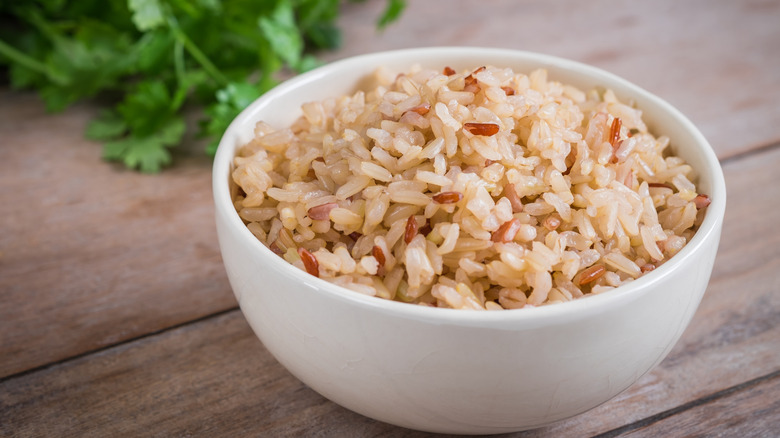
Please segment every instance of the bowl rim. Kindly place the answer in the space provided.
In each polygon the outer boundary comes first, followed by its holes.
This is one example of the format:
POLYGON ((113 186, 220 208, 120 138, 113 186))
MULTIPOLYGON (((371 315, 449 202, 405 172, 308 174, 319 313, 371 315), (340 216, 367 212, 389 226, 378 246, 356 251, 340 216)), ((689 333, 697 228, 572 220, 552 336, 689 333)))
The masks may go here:
POLYGON ((725 179, 717 156, 706 138, 686 116, 662 98, 623 78, 594 66, 556 56, 520 50, 464 46, 447 46, 392 50, 354 56, 332 62, 284 81, 255 100, 232 121, 220 140, 212 170, 212 187, 216 214, 224 213, 227 225, 239 234, 243 244, 257 257, 275 271, 308 286, 316 292, 365 309, 390 314, 403 318, 424 319, 432 322, 462 324, 481 324, 495 322, 554 320, 567 319, 605 312, 652 291, 653 287, 665 277, 687 265, 710 239, 719 239, 726 203, 725 179), (695 169, 701 175, 707 174, 711 184, 710 196, 712 201, 701 225, 691 240, 667 262, 637 279, 606 292, 552 305, 540 306, 533 309, 510 309, 502 311, 472 311, 416 305, 364 295, 313 276, 293 266, 275 254, 255 237, 244 224, 235 210, 230 194, 229 181, 232 161, 236 148, 237 132, 243 124, 256 122, 254 115, 268 103, 283 96, 287 92, 357 65, 381 66, 384 62, 410 57, 409 66, 431 55, 470 56, 507 57, 510 62, 531 62, 562 70, 601 78, 608 84, 616 84, 628 90, 634 95, 651 102, 678 121, 694 140, 695 147, 704 157, 706 169, 695 169))

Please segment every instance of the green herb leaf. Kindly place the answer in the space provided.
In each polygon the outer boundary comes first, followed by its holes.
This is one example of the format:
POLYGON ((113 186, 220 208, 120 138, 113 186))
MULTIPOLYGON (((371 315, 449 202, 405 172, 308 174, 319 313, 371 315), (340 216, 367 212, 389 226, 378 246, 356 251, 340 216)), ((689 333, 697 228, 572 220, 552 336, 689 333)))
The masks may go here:
POLYGON ((217 12, 221 9, 221 5, 220 0, 196 0, 197 5, 203 8, 203 12, 210 13, 217 12))
POLYGON ((269 43, 274 53, 290 66, 296 68, 300 60, 303 48, 303 41, 296 24, 292 3, 288 0, 280 0, 270 16, 266 16, 260 17, 258 24, 263 35, 269 43))
POLYGON ((145 33, 134 46, 137 53, 137 66, 140 71, 152 74, 161 72, 170 67, 170 61, 174 40, 173 36, 168 32, 163 29, 159 29, 145 33))
MULTIPOLYGON (((235 117, 256 98, 277 84, 279 72, 286 68, 301 72, 317 67, 319 62, 311 50, 336 47, 342 42, 337 23, 343 0, 88 0, 81 1, 45 0, 6 2, 0 1, 0 67, 13 88, 36 89, 51 112, 61 110, 81 100, 98 96, 107 109, 87 125, 85 137, 104 143, 104 157, 145 172, 156 172, 171 162, 171 149, 180 143, 186 128, 181 113, 186 106, 202 107, 208 119, 200 123, 199 136, 211 138, 209 149, 213 154, 219 139, 235 117)), ((404 0, 389 0, 378 25, 382 27, 396 19, 405 5, 404 0)))
POLYGON ((234 107, 243 109, 254 101, 260 94, 256 87, 252 84, 248 82, 233 82, 223 89, 219 90, 216 94, 217 100, 221 103, 229 104, 234 107))
POLYGON ((160 3, 159 0, 128 0, 128 4, 129 8, 132 13, 132 20, 139 31, 148 31, 164 25, 165 23, 165 16, 160 3))
POLYGON ((139 136, 146 136, 152 133, 171 116, 171 97, 166 87, 163 83, 155 81, 145 81, 137 85, 136 89, 127 95, 124 101, 118 105, 117 110, 132 131, 139 136))
POLYGON ((203 131, 213 139, 208 145, 206 150, 211 156, 215 153, 221 137, 234 118, 262 93, 257 86, 247 82, 237 82, 230 84, 216 93, 217 102, 206 109, 206 114, 209 118, 202 126, 203 131))
POLYGON ((341 36, 335 22, 339 13, 339 0, 300 0, 297 10, 298 25, 304 38, 315 47, 330 49, 338 47, 341 42, 341 36))
POLYGON ((322 62, 315 57, 311 55, 304 55, 301 60, 298 67, 298 72, 305 72, 313 69, 318 67, 322 65, 322 62))
POLYGON ((305 36, 318 48, 331 49, 338 48, 341 44, 341 33, 338 28, 336 28, 334 24, 326 23, 318 23, 308 28, 305 36))
POLYGON ((96 118, 89 122, 85 132, 85 137, 91 140, 100 141, 109 141, 121 136, 129 129, 124 120, 115 111, 104 111, 96 118))
POLYGON ((47 54, 44 62, 46 75, 50 80, 41 83, 41 95, 50 111, 58 111, 83 98, 95 96, 99 91, 113 88, 117 82, 118 77, 133 72, 134 57, 129 56, 130 48, 129 39, 117 30, 95 20, 85 19, 72 35, 65 35, 56 27, 45 21, 40 15, 31 14, 31 21, 51 44, 51 49, 47 54))
POLYGON ((388 0, 387 4, 385 9, 380 17, 377 22, 377 27, 381 30, 385 28, 389 24, 393 22, 399 18, 406 6, 406 0, 388 0))
POLYGON ((176 145, 180 142, 184 132, 185 124, 181 118, 172 118, 165 123, 155 133, 144 136, 132 135, 123 139, 107 142, 104 146, 103 158, 113 161, 122 161, 127 168, 140 170, 145 173, 155 173, 171 163, 171 156, 168 148, 176 145))

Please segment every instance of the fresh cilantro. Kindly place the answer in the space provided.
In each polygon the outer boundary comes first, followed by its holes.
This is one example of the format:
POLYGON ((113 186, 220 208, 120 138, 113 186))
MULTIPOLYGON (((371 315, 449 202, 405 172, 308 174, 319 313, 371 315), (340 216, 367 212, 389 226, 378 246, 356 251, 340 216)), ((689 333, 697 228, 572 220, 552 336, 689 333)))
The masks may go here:
POLYGON ((103 153, 104 159, 115 161, 122 161, 126 167, 132 169, 136 168, 145 173, 155 173, 160 171, 162 167, 171 163, 171 156, 168 149, 180 143, 185 129, 185 124, 182 118, 174 117, 162 124, 157 131, 145 136, 140 136, 133 134, 123 138, 105 143, 103 153))
POLYGON ((85 137, 91 140, 100 141, 107 141, 115 139, 121 136, 127 132, 128 127, 124 120, 115 111, 105 110, 96 118, 91 121, 88 125, 85 133, 85 137))
POLYGON ((305 40, 318 47, 331 49, 339 47, 341 43, 341 36, 339 30, 335 25, 335 21, 338 16, 339 0, 301 0, 297 12, 298 25, 305 40))
POLYGON ((207 152, 213 155, 216 151, 219 141, 217 136, 224 132, 235 117, 247 106, 260 95, 262 90, 258 89, 257 86, 248 82, 243 82, 239 83, 231 83, 216 93, 217 98, 217 102, 206 108, 207 120, 203 127, 203 132, 210 134, 215 134, 213 140, 207 145, 207 152))
POLYGON ((184 134, 185 124, 181 116, 177 114, 173 99, 163 82, 140 82, 133 91, 127 94, 125 98, 117 107, 116 112, 105 112, 87 126, 86 134, 88 138, 105 142, 103 158, 110 160, 121 161, 129 168, 135 168, 148 173, 158 172, 161 168, 171 162, 171 156, 168 149, 179 144, 184 134))
POLYGON ((297 67, 301 57, 303 49, 303 41, 295 21, 293 6, 291 2, 279 2, 270 15, 260 17, 258 22, 260 30, 265 38, 269 43, 274 54, 280 58, 290 66, 297 67))
MULTIPOLYGON (((316 67, 320 63, 311 53, 319 49, 333 49, 342 42, 337 23, 340 0, 93 0, 77 1, 55 0, 31 0, 22 2, 0 2, 0 77, 15 89, 37 89, 49 110, 59 111, 78 101, 99 96, 99 102, 114 102, 87 125, 85 137, 104 143, 104 158, 144 172, 157 172, 172 162, 171 150, 182 141, 186 127, 182 114, 185 105, 201 106, 206 117, 199 125, 199 136, 209 138, 208 153, 214 154, 219 138, 235 116, 253 100, 277 84, 280 70, 300 72, 316 67)), ((398 18, 405 6, 405 0, 388 0, 377 25, 380 29, 398 18)))
POLYGON ((143 31, 151 30, 164 25, 166 20, 161 4, 159 0, 128 0, 128 6, 132 14, 132 20, 138 30, 143 31))
POLYGON ((377 22, 377 26, 380 30, 385 28, 388 25, 399 18, 406 5, 406 0, 389 0, 385 9, 380 17, 377 22))

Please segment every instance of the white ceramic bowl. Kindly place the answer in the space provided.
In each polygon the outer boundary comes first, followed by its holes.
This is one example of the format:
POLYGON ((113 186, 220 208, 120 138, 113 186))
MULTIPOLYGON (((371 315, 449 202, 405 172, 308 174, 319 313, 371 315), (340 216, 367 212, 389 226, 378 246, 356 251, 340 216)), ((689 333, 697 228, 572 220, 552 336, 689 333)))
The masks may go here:
POLYGON ((382 421, 419 430, 450 433, 499 433, 539 427, 587 411, 625 390, 666 356, 691 320, 707 285, 717 250, 725 207, 726 189, 720 165, 708 142, 686 117, 663 100, 614 75, 580 63, 528 52, 479 48, 422 48, 364 55, 335 62, 289 80, 260 97, 237 117, 222 138, 214 163, 213 184, 219 242, 230 282, 244 315, 266 348, 295 376, 322 395, 351 410, 382 421), (448 65, 458 70, 489 64, 526 72, 544 66, 552 78, 587 89, 600 85, 613 89, 619 97, 635 100, 651 130, 670 136, 674 151, 690 163, 699 175, 698 188, 713 200, 695 237, 670 261, 637 280, 607 293, 566 303, 515 311, 480 312, 422 307, 360 295, 304 273, 271 252, 247 230, 231 204, 228 181, 235 149, 251 138, 254 125, 259 119, 280 127, 290 124, 300 113, 301 103, 351 92, 380 65, 401 72, 416 63, 436 70, 448 65))

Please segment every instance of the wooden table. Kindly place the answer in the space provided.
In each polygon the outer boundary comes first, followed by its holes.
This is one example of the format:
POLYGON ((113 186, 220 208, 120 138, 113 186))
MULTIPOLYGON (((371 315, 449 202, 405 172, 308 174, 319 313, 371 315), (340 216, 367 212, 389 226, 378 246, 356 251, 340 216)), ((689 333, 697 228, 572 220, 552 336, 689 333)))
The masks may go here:
MULTIPOLYGON (((341 408, 310 390, 280 366, 251 332, 232 295, 217 248, 210 188, 210 160, 201 153, 202 144, 192 141, 175 156, 175 166, 158 175, 141 175, 101 161, 99 145, 83 139, 84 124, 100 109, 94 104, 79 104, 60 114, 48 115, 34 94, 1 90, 0 95, 0 403, 0 436, 420 436, 424 435, 371 420, 341 408)), ((657 2, 577 1, 417 1, 412 1, 402 20, 381 34, 372 25, 384 3, 344 4, 344 48, 323 56, 328 60, 379 50, 429 45, 478 45, 534 50, 590 63, 627 78, 676 105, 698 125, 721 158, 728 185, 728 208, 719 252, 710 286, 693 320, 674 350, 659 366, 618 397, 591 411, 561 423, 515 436, 780 436, 780 146, 780 1, 669 1, 657 2)))

